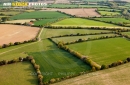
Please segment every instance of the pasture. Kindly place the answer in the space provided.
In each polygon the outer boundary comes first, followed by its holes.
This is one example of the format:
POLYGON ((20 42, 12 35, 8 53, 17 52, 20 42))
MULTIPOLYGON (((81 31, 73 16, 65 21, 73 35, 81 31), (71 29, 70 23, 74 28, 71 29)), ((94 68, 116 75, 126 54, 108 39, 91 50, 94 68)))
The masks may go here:
POLYGON ((32 63, 26 62, 18 62, 20 63, 9 64, 11 65, 0 66, 0 77, 1 75, 0 80, 1 85, 7 85, 11 84, 12 85, 17 85, 15 84, 20 85, 24 85, 22 84, 27 85, 38 85, 38 80, 36 75, 33 75, 33 74, 35 71, 32 65, 30 64, 32 63))
POLYGON ((20 12, 14 11, 9 11, 5 12, 0 12, 0 14, 7 15, 5 16, 14 15, 20 14, 20 12))
POLYGON ((81 34, 89 33, 87 34, 92 33, 96 33, 107 32, 111 32, 108 30, 98 30, 84 29, 52 29, 44 28, 44 32, 42 32, 41 37, 41 39, 49 38, 54 36, 63 35, 70 34, 74 34, 81 33, 79 34, 83 33, 81 34), (44 37, 43 38, 43 36, 44 36, 44 37))
POLYGON ((94 18, 94 19, 102 21, 106 21, 110 22, 110 21, 114 23, 130 23, 130 20, 126 20, 125 18, 94 18))
POLYGON ((75 36, 71 37, 73 36, 69 37, 65 37, 57 38, 53 38, 54 41, 58 43, 58 42, 62 41, 66 43, 68 42, 75 41, 81 39, 95 38, 103 36, 114 36, 116 34, 102 34, 98 35, 91 35, 79 36, 75 36))
POLYGON ((1 31, 0 36, 0 42, 1 40, 0 45, 7 44, 11 43, 10 42, 14 43, 15 42, 22 42, 26 40, 29 40, 35 38, 35 37, 39 31, 39 28, 35 27, 31 28, 33 27, 21 26, 15 25, 1 24, 0 27, 5 29, 0 29, 0 33, 1 31))
POLYGON ((98 12, 102 15, 110 16, 117 15, 121 15, 121 13, 119 12, 114 12, 104 11, 100 11, 98 12))
POLYGON ((76 51, 77 51, 82 54, 87 56, 93 60, 94 61, 101 65, 104 64, 108 65, 109 64, 110 64, 119 60, 125 60, 128 56, 129 58, 129 52, 130 46, 127 45, 130 43, 127 39, 123 38, 113 38, 111 39, 107 39, 99 40, 91 41, 80 43, 79 43, 68 45, 69 47, 70 48, 76 51))
POLYGON ((115 25, 102 22, 98 22, 98 21, 91 20, 79 18, 68 18, 70 19, 65 19, 61 21, 57 22, 51 25, 58 26, 95 26, 108 27, 120 27, 116 25, 115 25))
POLYGON ((6 23, 19 23, 24 24, 22 23, 33 21, 37 21, 34 19, 23 19, 19 20, 12 20, 4 22, 6 23))
POLYGON ((20 19, 30 19, 43 18, 58 18, 69 17, 69 16, 58 12, 52 11, 33 11, 31 12, 26 12, 13 16, 10 18, 11 20, 20 19))

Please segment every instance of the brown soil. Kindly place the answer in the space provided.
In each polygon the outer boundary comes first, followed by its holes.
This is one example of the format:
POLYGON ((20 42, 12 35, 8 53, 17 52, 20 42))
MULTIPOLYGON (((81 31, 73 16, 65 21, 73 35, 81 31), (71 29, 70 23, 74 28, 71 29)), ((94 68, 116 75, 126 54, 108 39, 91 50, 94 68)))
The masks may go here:
POLYGON ((25 26, 13 25, 5 24, 1 24, 0 27, 0 45, 5 44, 7 44, 11 42, 13 43, 16 42, 20 42, 34 38, 37 34, 39 30, 39 28, 35 27, 29 27, 25 26))

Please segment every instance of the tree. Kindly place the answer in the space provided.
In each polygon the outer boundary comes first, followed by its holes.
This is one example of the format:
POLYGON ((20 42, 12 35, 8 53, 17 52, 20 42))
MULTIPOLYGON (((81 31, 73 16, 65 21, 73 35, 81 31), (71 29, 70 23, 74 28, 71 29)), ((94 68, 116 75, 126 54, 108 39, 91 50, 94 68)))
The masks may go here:
POLYGON ((2 22, 4 22, 10 19, 7 17, 3 17, 1 18, 2 22))

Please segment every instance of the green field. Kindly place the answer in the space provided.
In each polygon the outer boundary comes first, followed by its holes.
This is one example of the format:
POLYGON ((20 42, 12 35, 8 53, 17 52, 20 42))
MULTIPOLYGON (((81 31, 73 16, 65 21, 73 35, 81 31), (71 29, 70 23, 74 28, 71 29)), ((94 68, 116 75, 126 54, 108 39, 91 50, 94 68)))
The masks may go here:
POLYGON ((52 11, 35 11, 31 12, 26 12, 21 14, 15 15, 17 16, 13 16, 9 19, 13 20, 16 19, 30 19, 43 18, 57 18, 66 17, 70 17, 68 15, 62 14, 58 12, 52 11))
POLYGON ((114 38, 110 39, 106 39, 102 40, 91 41, 80 43, 69 45, 68 44, 69 48, 70 48, 74 50, 79 52, 80 53, 90 57, 91 59, 101 65, 104 64, 108 65, 109 64, 110 64, 119 60, 125 60, 128 56, 129 58, 129 54, 130 46, 127 44, 130 44, 130 41, 129 41, 124 38, 114 38))
POLYGON ((57 22, 51 25, 56 25, 60 26, 58 25, 67 26, 65 25, 74 26, 99 26, 112 27, 120 27, 116 25, 115 25, 102 22, 100 22, 92 20, 85 19, 77 18, 68 18, 70 19, 65 19, 61 21, 57 22))
POLYGON ((83 36, 79 36, 65 37, 57 38, 53 38, 54 41, 58 43, 58 42, 62 41, 66 43, 71 41, 75 41, 79 39, 86 39, 91 38, 95 38, 103 36, 114 36, 116 34, 101 34, 99 35, 89 35, 83 36))
POLYGON ((49 41, 50 40, 45 39, 45 40, 40 41, 42 42, 38 42, 31 44, 32 43, 28 44, 22 45, 6 48, 4 49, 0 49, 0 60, 6 59, 9 60, 7 59, 12 59, 20 56, 24 57, 28 55, 30 55, 34 56, 34 58, 36 62, 36 63, 40 65, 40 69, 43 74, 44 78, 44 82, 47 81, 48 81, 53 78, 59 78, 67 76, 66 73, 72 73, 76 74, 82 71, 89 71, 91 69, 90 66, 89 66, 82 61, 68 53, 59 49, 56 45, 49 41), (11 51, 10 51, 11 49, 15 49, 11 51), (16 49, 17 48, 19 49, 16 49), (1 54, 2 53, 4 54, 1 54), (61 74, 62 73, 64 74, 61 74))
POLYGON ((0 66, 0 77, 1 75, 0 80, 0 84, 3 85, 38 85, 38 80, 36 75, 32 75, 34 72, 35 74, 35 71, 32 65, 30 64, 32 63, 26 62, 22 62, 18 63, 15 63, 10 65, 0 66))
POLYGON ((110 8, 98 8, 98 11, 110 11, 121 12, 121 10, 114 9, 110 8))
POLYGON ((130 36, 130 32, 123 32, 121 33, 129 36, 130 36))
POLYGON ((48 24, 57 20, 57 18, 53 19, 45 19, 37 21, 34 22, 34 25, 39 26, 40 25, 44 25, 48 24))
POLYGON ((130 23, 130 20, 127 20, 123 18, 94 18, 94 19, 102 21, 109 21, 110 23, 110 21, 114 23, 121 23, 125 22, 126 23, 130 23))
POLYGON ((121 15, 121 13, 119 12, 115 12, 103 11, 99 11, 100 14, 103 15, 109 16, 114 15, 121 15))
POLYGON ((111 32, 108 30, 93 30, 89 29, 91 30, 87 29, 52 29, 44 28, 44 31, 41 35, 41 39, 53 37, 53 36, 64 35, 68 34, 72 34, 83 33, 81 34, 90 33, 96 33, 107 32, 111 32), (44 38, 43 37, 44 35, 44 38))

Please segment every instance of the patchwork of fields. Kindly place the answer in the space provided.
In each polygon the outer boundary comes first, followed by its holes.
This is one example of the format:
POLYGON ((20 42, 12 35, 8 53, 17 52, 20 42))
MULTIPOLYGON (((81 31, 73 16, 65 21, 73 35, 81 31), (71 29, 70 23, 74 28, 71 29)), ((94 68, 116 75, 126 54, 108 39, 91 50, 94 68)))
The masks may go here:
POLYGON ((29 9, 25 10, 23 13, 15 12, 2 12, 7 16, 11 13, 10 21, 4 20, 7 22, 2 22, 0 26, 0 58, 0 77, 1 75, 0 81, 2 85, 8 85, 6 84, 16 85, 14 84, 21 85, 41 85, 45 84, 46 85, 56 83, 55 85, 77 85, 81 84, 98 85, 104 85, 108 84, 115 85, 128 85, 129 82, 128 71, 130 68, 128 62, 130 62, 129 54, 130 46, 129 47, 130 39, 130 31, 129 27, 124 27, 114 23, 130 24, 129 18, 122 15, 121 10, 108 7, 109 6, 96 5, 92 6, 92 5, 61 4, 53 4, 48 7, 45 11, 43 9, 38 11, 29 9), (39 65, 39 67, 30 64, 26 62, 18 62, 13 64, 1 66, 2 63, 7 63, 6 60, 11 60, 11 59, 15 60, 17 58, 22 57, 23 61, 26 56, 32 56, 35 60, 30 63, 35 63, 39 65), (30 42, 22 44, 6 47, 4 49, 3 45, 16 42, 20 42, 27 41, 34 38, 37 39, 35 42, 30 42), (14 25, 14 23, 21 23, 30 22, 31 20, 34 25, 29 25, 23 26, 23 24, 18 25, 14 25), (107 15, 112 18, 108 18, 101 16, 103 15, 107 15), (102 14, 100 15, 94 10, 98 10, 102 14), (40 73, 44 77, 38 76, 40 73), (67 7, 73 8, 74 9, 67 9, 67 7), (91 7, 88 9, 82 7, 84 7, 91 7), (126 63, 126 64, 121 66, 117 66, 126 63), (115 17, 112 15, 120 15, 115 17), (62 11, 57 13, 57 10, 62 11), (44 83, 39 83, 40 80, 44 83), (11 23, 9 24, 2 24, 4 23, 11 23), (32 27, 36 25, 38 27, 32 27), (104 70, 102 71, 96 71, 98 70, 104 70), (94 21, 90 18, 95 19, 94 21), (79 7, 79 9, 74 8, 79 7), (62 80, 66 81, 60 82, 62 80), (69 14, 74 16, 67 15, 69 14), (121 15, 122 17, 118 17, 121 15), (82 16, 82 18, 79 17, 82 16))

